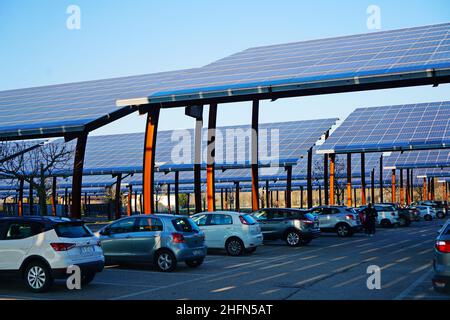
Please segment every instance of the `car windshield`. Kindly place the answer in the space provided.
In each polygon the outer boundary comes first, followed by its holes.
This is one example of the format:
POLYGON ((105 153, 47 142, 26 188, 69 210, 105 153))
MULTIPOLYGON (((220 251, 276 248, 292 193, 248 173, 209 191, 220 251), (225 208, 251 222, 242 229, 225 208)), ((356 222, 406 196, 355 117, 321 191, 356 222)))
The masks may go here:
POLYGON ((257 223, 257 222, 255 218, 249 214, 245 214, 240 216, 250 225, 258 224, 257 223))
POLYGON ((186 218, 178 218, 172 220, 172 223, 175 229, 180 232, 194 232, 198 233, 199 231, 199 229, 195 223, 190 221, 190 219, 186 218))
POLYGON ((94 236, 92 234, 87 227, 82 224, 78 224, 64 223, 65 224, 60 224, 55 227, 56 232, 59 237, 68 238, 79 238, 90 237, 94 236))

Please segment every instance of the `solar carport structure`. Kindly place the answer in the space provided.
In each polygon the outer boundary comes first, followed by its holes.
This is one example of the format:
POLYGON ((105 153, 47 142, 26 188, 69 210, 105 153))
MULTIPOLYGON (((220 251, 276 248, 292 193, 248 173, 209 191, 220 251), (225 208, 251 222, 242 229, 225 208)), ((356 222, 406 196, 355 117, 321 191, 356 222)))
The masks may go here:
MULTIPOLYGON (((371 152, 410 152, 414 150, 429 150, 450 148, 450 101, 428 103, 368 108, 360 108, 354 111, 323 145, 319 149, 319 153, 330 154, 332 168, 335 154, 344 154, 361 153, 361 163, 363 167, 365 154, 371 152)), ((392 201, 396 203, 396 168, 392 168, 392 201)), ((383 183, 383 157, 380 157, 380 183, 383 183)), ((365 199, 365 178, 362 176, 362 198, 365 199)), ((411 182, 412 173, 408 169, 407 189, 411 182)), ((403 170, 400 170, 400 181, 403 182, 403 170)), ((351 183, 351 175, 348 175, 349 183, 351 183)), ((410 200, 410 192, 406 201, 410 200)), ((384 187, 380 185, 380 191, 384 187)))
MULTIPOLYGON (((208 126, 210 133, 208 140, 209 150, 213 150, 218 104, 239 101, 253 101, 252 129, 258 131, 259 100, 266 99, 399 87, 421 85, 436 85, 450 81, 450 23, 429 26, 335 38, 248 49, 198 69, 158 74, 47 87, 8 91, 0 94, 0 139, 20 139, 55 136, 65 136, 67 140, 77 138, 76 156, 73 171, 73 214, 80 211, 83 163, 87 134, 94 129, 135 111, 148 115, 144 147, 143 176, 144 212, 148 214, 155 212, 153 203, 156 141, 159 115, 162 108, 177 107, 186 107, 186 114, 196 119, 196 137, 200 136, 200 131, 203 118, 203 105, 210 104, 208 126)), ((253 209, 258 209, 258 140, 255 134, 252 143, 252 177, 253 209)), ((214 191, 214 152, 207 162, 208 210, 213 209, 212 195, 214 191)), ((196 163, 196 176, 198 181, 200 164, 196 163)), ((196 145, 201 141, 197 138, 196 145)))

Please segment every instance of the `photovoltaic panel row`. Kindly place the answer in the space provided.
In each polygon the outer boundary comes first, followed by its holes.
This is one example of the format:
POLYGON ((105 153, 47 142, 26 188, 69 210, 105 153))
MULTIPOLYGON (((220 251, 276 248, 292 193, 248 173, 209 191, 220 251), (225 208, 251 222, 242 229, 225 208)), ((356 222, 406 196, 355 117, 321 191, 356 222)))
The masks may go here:
POLYGON ((325 39, 251 48, 222 59, 198 69, 184 77, 168 79, 164 83, 162 92, 148 94, 149 101, 155 103, 209 97, 229 96, 239 94, 239 89, 246 89, 242 94, 254 93, 277 92, 307 88, 308 84, 329 80, 382 76, 438 69, 447 70, 450 66, 450 24, 443 24, 325 39))
POLYGON ((332 152, 338 153, 359 152, 394 151, 420 149, 431 149, 448 148, 450 144, 450 101, 438 102, 366 108, 360 108, 355 110, 333 133, 330 137, 319 149, 320 154, 332 152))
POLYGON ((438 166, 446 167, 450 166, 450 149, 442 149, 438 150, 409 151, 403 153, 393 152, 390 156, 385 158, 384 167, 394 167, 398 169, 405 168, 423 168, 440 167, 438 166))

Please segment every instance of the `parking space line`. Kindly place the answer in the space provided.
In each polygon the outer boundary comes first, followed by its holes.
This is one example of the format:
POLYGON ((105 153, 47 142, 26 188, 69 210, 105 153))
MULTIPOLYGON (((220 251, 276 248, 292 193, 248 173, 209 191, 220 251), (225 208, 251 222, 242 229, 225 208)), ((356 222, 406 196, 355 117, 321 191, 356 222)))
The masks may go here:
POLYGON ((150 288, 157 288, 161 286, 148 285, 144 285, 125 283, 105 282, 103 281, 95 281, 91 283, 94 284, 104 285, 119 286, 135 287, 150 288))
POLYGON ((284 273, 279 274, 271 276, 270 276, 263 278, 250 281, 244 284, 249 285, 250 285, 262 282, 273 279, 278 278, 289 274, 286 272, 284 273))
POLYGON ((403 291, 392 300, 402 300, 409 296, 410 293, 417 287, 427 279, 427 277, 431 276, 431 275, 433 271, 431 270, 429 270, 421 276, 403 291))

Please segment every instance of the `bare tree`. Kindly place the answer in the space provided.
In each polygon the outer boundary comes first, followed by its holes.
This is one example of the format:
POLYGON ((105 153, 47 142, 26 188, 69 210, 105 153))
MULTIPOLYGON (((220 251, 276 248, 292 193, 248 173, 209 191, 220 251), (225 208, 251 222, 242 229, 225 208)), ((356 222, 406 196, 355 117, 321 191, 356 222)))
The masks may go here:
POLYGON ((0 174, 10 178, 13 182, 22 180, 30 185, 33 189, 37 191, 41 213, 43 215, 47 215, 47 196, 52 187, 51 182, 47 180, 58 171, 65 170, 73 155, 73 151, 66 143, 48 143, 26 152, 30 145, 22 142, 2 142, 0 149, 0 159, 8 159, 0 163, 0 174))
MULTIPOLYGON (((340 157, 336 157, 335 164, 335 174, 334 191, 336 199, 338 204, 342 204, 344 200, 344 196, 346 191, 346 165, 344 160, 340 157)), ((313 174, 313 178, 317 181, 323 179, 324 173, 324 161, 321 159, 314 161, 313 174)))

